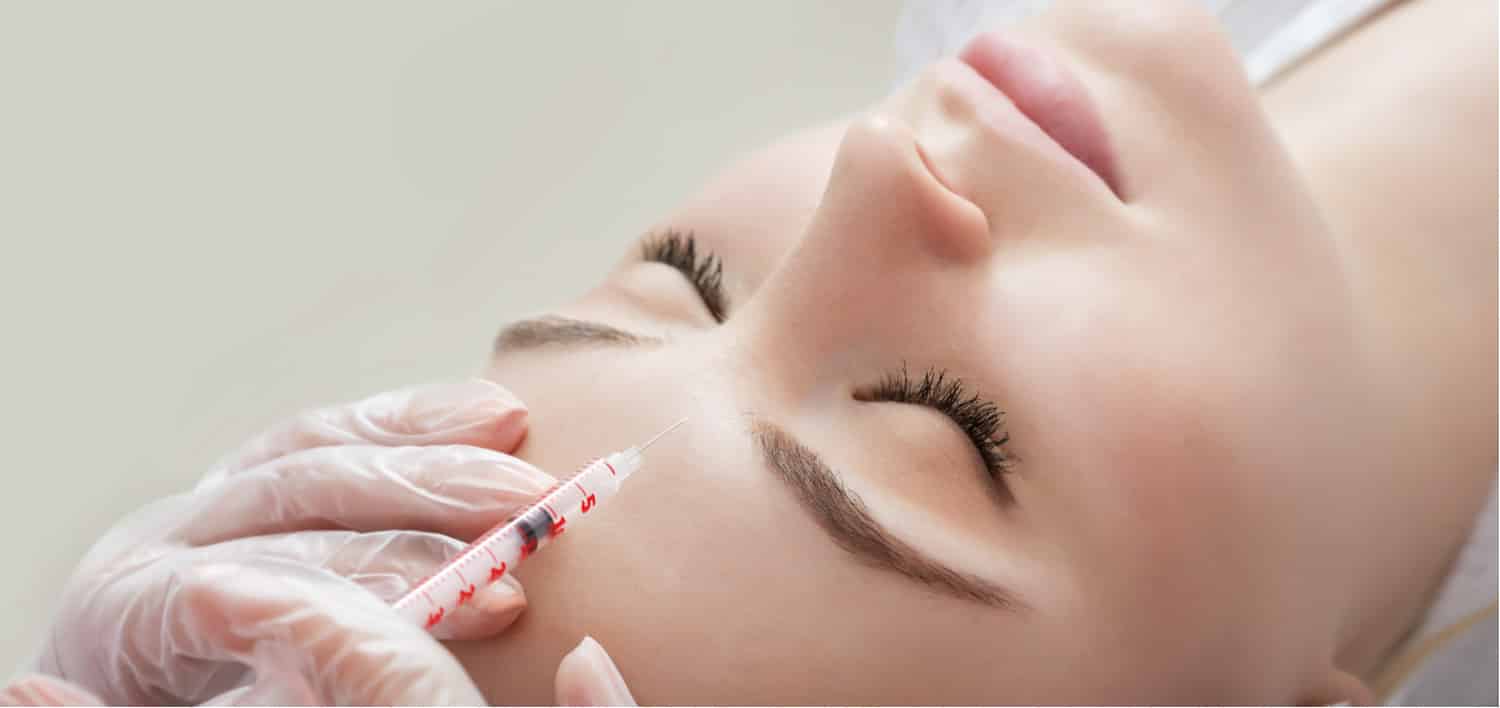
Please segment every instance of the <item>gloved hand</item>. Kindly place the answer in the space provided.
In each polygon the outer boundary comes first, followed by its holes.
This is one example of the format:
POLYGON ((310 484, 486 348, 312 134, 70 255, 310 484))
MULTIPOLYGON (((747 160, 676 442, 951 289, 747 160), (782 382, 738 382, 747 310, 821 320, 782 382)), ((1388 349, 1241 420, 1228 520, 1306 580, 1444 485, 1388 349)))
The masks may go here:
MULTIPOLYGON (((526 408, 496 384, 478 380, 387 393, 357 403, 304 413, 258 437, 217 466, 192 492, 156 502, 123 519, 90 550, 64 589, 56 621, 49 631, 35 668, 55 678, 23 677, 6 691, 12 700, 61 695, 71 703, 91 694, 112 703, 247 702, 373 704, 483 703, 483 698, 458 663, 426 630, 403 622, 387 605, 472 540, 522 507, 554 482, 550 476, 509 455, 525 435, 526 408)), ((495 634, 511 622, 526 604, 520 586, 507 576, 439 625, 445 638, 475 638, 495 634)))
MULTIPOLYGON (((609 656, 591 636, 586 638, 560 662, 555 681, 555 694, 558 705, 575 706, 635 706, 636 702, 609 656)), ((0 706, 33 706, 104 705, 97 697, 77 686, 51 676, 33 674, 18 679, 0 691, 0 706)), ((241 698, 260 698, 284 704, 295 703, 290 700, 276 700, 287 696, 277 696, 274 691, 267 691, 258 696, 245 695, 241 698)))

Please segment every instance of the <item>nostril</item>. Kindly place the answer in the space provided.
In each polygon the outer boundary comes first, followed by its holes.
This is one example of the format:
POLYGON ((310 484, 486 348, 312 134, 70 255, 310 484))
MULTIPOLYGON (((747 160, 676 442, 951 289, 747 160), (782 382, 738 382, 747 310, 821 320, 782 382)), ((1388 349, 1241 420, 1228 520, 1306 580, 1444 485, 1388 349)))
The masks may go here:
MULTIPOLYGON (((942 125, 934 124, 925 139, 938 140, 924 146, 907 121, 877 110, 852 121, 839 148, 832 173, 815 221, 837 224, 836 230, 850 233, 878 231, 893 236, 887 242, 908 247, 918 245, 951 260, 970 261, 983 256, 992 249, 988 219, 978 205, 958 190, 965 176, 960 172, 940 173, 938 165, 949 152, 962 149, 964 134, 945 132, 942 125)), ((961 165, 949 165, 948 170, 962 169, 961 165)))
POLYGON ((946 179, 939 168, 929 156, 920 141, 914 141, 914 147, 919 158, 925 168, 933 177, 936 181, 949 191, 958 194, 958 191, 953 184, 946 179))
POLYGON ((961 175, 947 174, 923 143, 921 138, 914 135, 911 139, 912 146, 922 166, 927 174, 949 197, 963 203, 959 210, 977 215, 977 221, 982 224, 984 234, 992 234, 989 217, 980 206, 974 195, 965 190, 960 183, 961 175))
MULTIPOLYGON (((981 244, 989 243, 989 235, 993 233, 988 215, 972 199, 965 195, 951 182, 945 176, 918 140, 913 140, 913 147, 922 165, 933 180, 946 192, 947 198, 961 202, 954 211, 952 222, 944 227, 950 229, 959 234, 981 234, 981 238, 975 239, 959 238, 965 243, 976 241, 981 244)), ((967 253, 975 249, 962 247, 961 252, 967 253)), ((988 250, 981 247, 978 251, 988 250)))

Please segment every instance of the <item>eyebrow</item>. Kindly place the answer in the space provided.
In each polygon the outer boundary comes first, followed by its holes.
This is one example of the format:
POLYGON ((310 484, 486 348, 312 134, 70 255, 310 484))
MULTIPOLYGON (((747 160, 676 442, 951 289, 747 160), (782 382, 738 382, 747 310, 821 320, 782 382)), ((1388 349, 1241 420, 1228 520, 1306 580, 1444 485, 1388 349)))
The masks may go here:
POLYGON ((496 337, 492 349, 495 354, 560 346, 600 345, 607 346, 638 346, 660 344, 661 338, 638 334, 603 323, 554 315, 548 315, 516 321, 504 327, 496 337))
POLYGON ((752 422, 752 433, 768 466, 791 487, 799 501, 831 536, 835 542, 860 560, 876 567, 891 570, 918 582, 957 597, 1009 610, 1022 610, 1026 606, 1013 592, 981 577, 952 569, 894 536, 872 517, 867 507, 815 453, 782 429, 762 419, 752 422))

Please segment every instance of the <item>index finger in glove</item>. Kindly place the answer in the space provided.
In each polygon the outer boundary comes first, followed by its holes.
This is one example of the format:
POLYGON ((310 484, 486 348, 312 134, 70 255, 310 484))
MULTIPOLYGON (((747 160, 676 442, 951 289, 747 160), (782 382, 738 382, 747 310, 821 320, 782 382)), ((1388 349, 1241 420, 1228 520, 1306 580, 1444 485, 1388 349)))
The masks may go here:
POLYGON ((513 451, 525 435, 527 408, 517 397, 502 386, 481 378, 459 382, 423 385, 382 393, 359 401, 303 412, 261 434, 218 462, 199 484, 200 488, 285 455, 311 448, 348 444, 405 445, 467 444, 508 452, 513 451))
POLYGON ((348 446, 307 449, 226 479, 224 483, 199 490, 183 503, 193 507, 168 535, 189 545, 205 545, 242 537, 314 529, 343 529, 373 531, 395 528, 432 531, 469 541, 512 515, 556 482, 551 476, 518 458, 488 449, 464 445, 413 447, 348 446))
POLYGON ((295 677, 286 680, 311 690, 321 703, 346 705, 483 704, 483 696, 455 658, 424 630, 406 621, 373 596, 331 573, 295 564, 257 562, 245 564, 215 564, 185 568, 163 631, 171 633, 181 655, 211 661, 235 661, 250 665, 257 677, 267 681, 294 671, 295 677))

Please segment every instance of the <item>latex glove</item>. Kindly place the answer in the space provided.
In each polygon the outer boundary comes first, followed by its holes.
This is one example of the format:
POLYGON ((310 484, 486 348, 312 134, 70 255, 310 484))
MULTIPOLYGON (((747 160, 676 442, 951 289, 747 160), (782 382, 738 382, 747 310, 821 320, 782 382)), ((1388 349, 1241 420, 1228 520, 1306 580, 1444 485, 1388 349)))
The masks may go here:
POLYGON ((30 674, 16 679, 0 691, 0 706, 52 706, 103 705, 102 701, 91 693, 71 683, 58 678, 41 674, 30 674))
MULTIPOLYGON (((635 701, 614 663, 599 643, 590 637, 586 638, 560 662, 555 681, 555 694, 558 705, 577 706, 636 706, 635 701)), ((54 677, 35 674, 20 678, 0 692, 0 706, 104 705, 97 697, 79 687, 54 677)), ((270 691, 258 696, 245 695, 241 698, 262 698, 269 702, 292 703, 297 701, 284 700, 291 691, 282 691, 280 695, 270 691)))
MULTIPOLYGON (((112 703, 146 704, 254 701, 373 704, 482 703, 482 697, 455 659, 423 629, 406 623, 387 607, 391 602, 478 536, 542 493, 555 480, 533 467, 498 450, 513 450, 524 436, 526 412, 520 401, 495 384, 479 380, 389 392, 360 402, 302 414, 254 439, 215 468, 192 492, 153 503, 119 522, 90 550, 64 589, 58 613, 37 662, 38 671, 112 703)), ((493 634, 511 622, 526 604, 520 587, 509 578, 488 588, 437 627, 445 638, 475 638, 493 634)))
POLYGON ((555 678, 554 693, 557 704, 567 706, 635 706, 636 702, 611 658, 599 643, 591 637, 585 637, 580 644, 561 659, 555 678))

